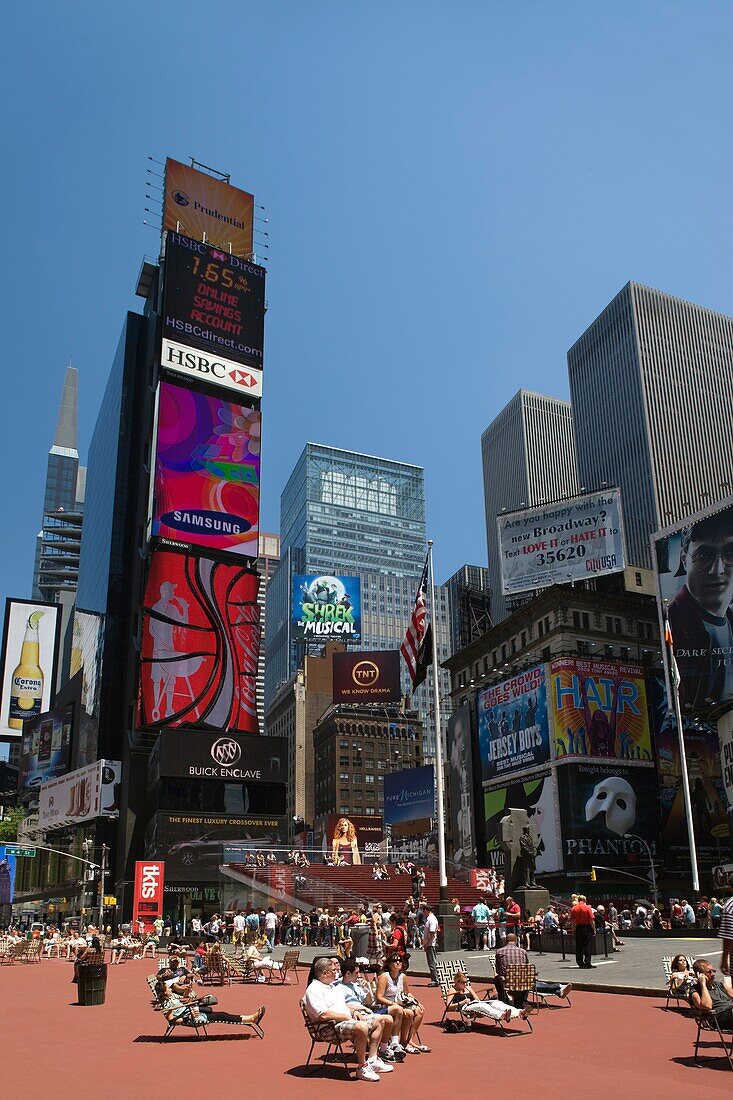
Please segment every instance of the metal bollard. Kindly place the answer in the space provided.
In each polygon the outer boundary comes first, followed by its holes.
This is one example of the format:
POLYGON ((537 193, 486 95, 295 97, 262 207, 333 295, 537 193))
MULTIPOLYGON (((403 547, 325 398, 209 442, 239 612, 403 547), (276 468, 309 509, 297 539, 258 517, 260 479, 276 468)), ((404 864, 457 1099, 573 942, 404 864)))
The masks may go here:
POLYGON ((536 928, 537 942, 537 954, 541 955, 544 954, 542 947, 542 926, 540 925, 536 928))
POLYGON ((603 927, 604 953, 604 957, 608 959, 608 949, 607 926, 604 920, 603 927))
POLYGON ((566 930, 562 928, 560 930, 560 936, 562 956, 562 960, 565 961, 566 957, 565 950, 565 942, 566 930))

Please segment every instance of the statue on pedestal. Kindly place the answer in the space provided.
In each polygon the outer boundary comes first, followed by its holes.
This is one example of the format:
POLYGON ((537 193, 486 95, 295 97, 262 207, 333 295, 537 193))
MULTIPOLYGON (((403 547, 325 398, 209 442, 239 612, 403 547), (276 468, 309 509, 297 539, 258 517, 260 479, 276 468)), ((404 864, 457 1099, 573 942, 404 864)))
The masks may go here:
POLYGON ((510 894, 518 888, 536 888, 536 857, 539 844, 539 837, 535 826, 530 821, 526 809, 509 809, 509 814, 500 820, 500 842, 506 857, 506 893, 510 894))

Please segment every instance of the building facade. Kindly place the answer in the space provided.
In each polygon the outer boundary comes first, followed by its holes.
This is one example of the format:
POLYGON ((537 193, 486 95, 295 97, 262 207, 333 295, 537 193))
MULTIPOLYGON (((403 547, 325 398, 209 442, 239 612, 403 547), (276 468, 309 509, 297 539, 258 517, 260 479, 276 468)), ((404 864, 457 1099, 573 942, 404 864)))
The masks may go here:
POLYGON ((630 281, 567 352, 579 477, 589 489, 620 485, 629 564, 651 566, 650 535, 733 492, 733 454, 720 440, 733 415, 733 318, 630 281))
POLYGON ((318 722, 313 732, 315 773, 315 814, 317 819, 329 814, 382 816, 384 808, 384 775, 390 772, 422 766, 423 760, 423 738, 417 713, 401 713, 398 707, 363 707, 336 705, 328 709, 318 722))
POLYGON ((492 625, 491 589, 488 568, 482 566, 464 565, 446 581, 444 587, 448 594, 450 622, 450 649, 452 654, 465 647, 488 631, 492 625))
POLYGON ((520 389, 482 434, 481 441, 490 587, 492 592, 492 615, 495 623, 500 622, 508 612, 507 602, 502 593, 500 561, 496 518, 504 511, 534 506, 574 495, 579 489, 574 443, 573 416, 569 402, 520 389))

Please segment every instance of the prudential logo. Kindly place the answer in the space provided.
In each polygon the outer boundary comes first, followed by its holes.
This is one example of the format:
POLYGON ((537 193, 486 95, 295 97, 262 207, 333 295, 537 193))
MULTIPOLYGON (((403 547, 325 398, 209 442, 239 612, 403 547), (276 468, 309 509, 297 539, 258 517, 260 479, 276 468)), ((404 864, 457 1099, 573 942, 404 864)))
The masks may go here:
POLYGON ((219 738, 212 746, 210 752, 211 756, 215 763, 221 766, 230 767, 238 763, 241 758, 242 753, 241 746, 234 740, 230 738, 219 738))
POLYGON ((189 206, 190 200, 186 193, 178 189, 177 189, 172 192, 173 201, 180 206, 189 206))

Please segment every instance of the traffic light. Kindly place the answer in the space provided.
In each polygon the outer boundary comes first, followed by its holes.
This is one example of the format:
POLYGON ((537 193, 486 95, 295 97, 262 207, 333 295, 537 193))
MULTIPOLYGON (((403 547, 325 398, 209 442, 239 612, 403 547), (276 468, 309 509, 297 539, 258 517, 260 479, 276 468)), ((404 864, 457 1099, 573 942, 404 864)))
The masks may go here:
POLYGON ((593 883, 597 881, 597 876, 595 868, 591 868, 590 875, 590 879, 593 883))

